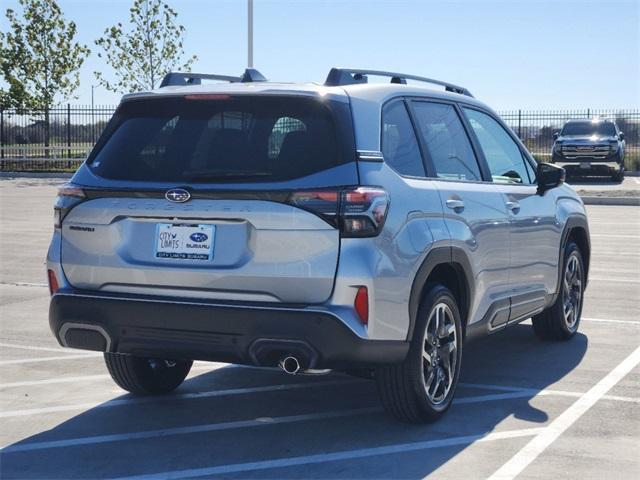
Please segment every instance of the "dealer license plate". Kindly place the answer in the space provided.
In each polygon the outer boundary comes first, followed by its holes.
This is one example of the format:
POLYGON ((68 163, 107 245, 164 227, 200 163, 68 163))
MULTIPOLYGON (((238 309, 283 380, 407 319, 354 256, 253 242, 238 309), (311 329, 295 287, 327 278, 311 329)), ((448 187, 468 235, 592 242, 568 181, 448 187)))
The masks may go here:
POLYGON ((156 232, 155 257, 162 258, 184 260, 198 260, 207 261, 213 259, 213 251, 215 236, 215 226, 211 225, 188 225, 158 224, 156 232))

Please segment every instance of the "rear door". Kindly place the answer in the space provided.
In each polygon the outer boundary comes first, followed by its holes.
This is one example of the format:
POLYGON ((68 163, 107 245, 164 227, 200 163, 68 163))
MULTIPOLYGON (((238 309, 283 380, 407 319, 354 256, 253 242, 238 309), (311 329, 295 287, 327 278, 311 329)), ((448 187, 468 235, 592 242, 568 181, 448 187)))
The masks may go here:
POLYGON ((546 295, 551 294, 555 291, 557 280, 557 265, 561 234, 560 225, 556 220, 556 202, 552 191, 538 196, 534 171, 510 132, 490 114, 470 107, 464 107, 464 112, 479 143, 496 188, 501 193, 510 218, 510 258, 509 281, 511 285, 512 304, 510 319, 515 321, 541 310, 546 304, 546 295))
POLYGON ((71 210, 63 221, 61 258, 65 274, 73 287, 91 290, 234 300, 295 303, 306 304, 324 302, 332 293, 341 236, 330 215, 338 208, 334 192, 337 187, 358 184, 348 104, 301 97, 196 96, 132 101, 121 106, 107 132, 73 182, 84 186, 88 199, 71 210), (321 203, 321 209, 301 208, 294 198, 309 198, 303 191, 320 187, 329 189, 325 195, 310 195, 321 203))
POLYGON ((413 100, 412 105, 427 160, 428 170, 441 195, 446 224, 450 232, 453 246, 463 250, 471 263, 474 274, 473 282, 475 294, 471 308, 471 323, 483 317, 492 309, 492 327, 496 328, 507 322, 509 313, 508 286, 509 252, 508 219, 503 199, 492 183, 484 181, 480 165, 455 104, 437 101, 413 100))

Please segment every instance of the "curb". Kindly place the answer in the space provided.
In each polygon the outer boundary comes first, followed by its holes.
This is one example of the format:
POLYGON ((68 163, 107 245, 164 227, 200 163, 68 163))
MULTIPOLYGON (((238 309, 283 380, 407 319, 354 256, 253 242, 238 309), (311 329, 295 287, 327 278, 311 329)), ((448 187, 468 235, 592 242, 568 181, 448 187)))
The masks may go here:
POLYGON ((623 206, 640 206, 640 197, 593 197, 585 196, 581 197, 585 205, 600 205, 623 206))
POLYGON ((57 173, 53 172, 0 172, 0 178, 53 178, 53 179, 57 178, 62 179, 70 178, 74 175, 71 173, 65 173, 61 172, 57 173))

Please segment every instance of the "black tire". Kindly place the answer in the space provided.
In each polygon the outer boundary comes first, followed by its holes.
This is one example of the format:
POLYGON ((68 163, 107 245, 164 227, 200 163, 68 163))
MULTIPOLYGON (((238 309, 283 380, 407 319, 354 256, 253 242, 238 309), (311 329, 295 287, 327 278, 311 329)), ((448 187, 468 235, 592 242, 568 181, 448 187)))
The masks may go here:
POLYGON ((126 354, 104 353, 104 357, 107 368, 113 380, 122 388, 136 395, 152 395, 168 393, 176 389, 184 380, 189 372, 193 361, 157 359, 140 357, 126 354))
POLYGON ((437 421, 450 408, 458 381, 462 355, 462 334, 461 319, 456 300, 451 291, 442 285, 427 285, 427 291, 420 306, 408 355, 403 363, 377 368, 375 377, 380 399, 385 409, 399 420, 410 423, 423 423, 437 421), (433 335, 435 309, 441 309, 440 319, 450 316, 440 322, 443 328, 437 339, 433 335), (455 341, 455 352, 449 345, 455 341), (450 367, 447 371, 446 360, 450 367), (423 351, 428 356, 423 358, 423 351), (439 391, 441 399, 436 395, 439 391), (443 330, 448 324, 448 330, 443 330), (434 389, 433 395, 429 392, 434 389), (443 381, 449 386, 444 386, 443 381))
POLYGON ((560 292, 554 304, 546 310, 532 318, 534 333, 543 340, 570 340, 576 333, 579 326, 584 296, 585 274, 583 258, 580 250, 576 243, 569 241, 566 246, 564 252, 560 292), (568 280, 570 265, 574 264, 577 262, 577 273, 568 280), (573 309, 573 317, 566 318, 566 310, 569 300, 573 309), (579 293, 577 289, 578 283, 573 282, 579 282, 579 293), (567 293, 567 283, 570 288, 567 293))
POLYGON ((622 183, 624 180, 624 173, 625 173, 623 169, 620 170, 612 175, 612 180, 615 182, 622 183))

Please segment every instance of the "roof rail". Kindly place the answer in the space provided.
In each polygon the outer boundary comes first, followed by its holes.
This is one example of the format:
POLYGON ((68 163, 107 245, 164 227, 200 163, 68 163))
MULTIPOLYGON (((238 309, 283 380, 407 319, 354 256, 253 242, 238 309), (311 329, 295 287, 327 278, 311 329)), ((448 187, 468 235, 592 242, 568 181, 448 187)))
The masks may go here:
POLYGON ((336 86, 368 83, 367 75, 390 77, 390 83, 399 84, 406 84, 408 79, 444 86, 446 91, 462 94, 470 97, 474 97, 466 88, 442 81, 414 75, 399 73, 383 71, 359 69, 339 68, 332 68, 329 73, 325 82, 326 86, 336 86))
POLYGON ((202 80, 220 80, 234 83, 239 82, 245 83, 254 82, 263 82, 267 80, 257 69, 247 68, 241 76, 233 76, 214 74, 208 74, 185 72, 173 72, 167 73, 160 84, 160 88, 168 86, 200 85, 202 80))

